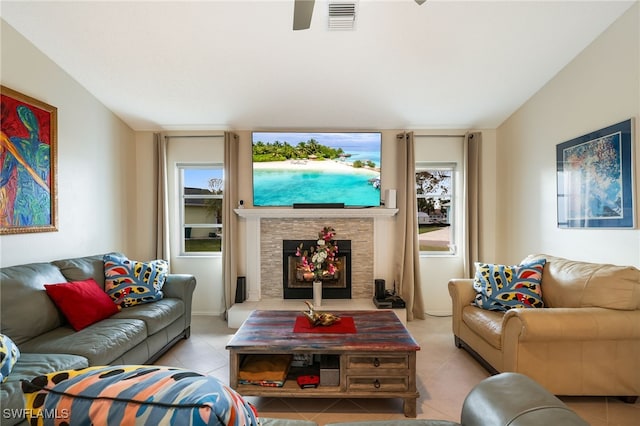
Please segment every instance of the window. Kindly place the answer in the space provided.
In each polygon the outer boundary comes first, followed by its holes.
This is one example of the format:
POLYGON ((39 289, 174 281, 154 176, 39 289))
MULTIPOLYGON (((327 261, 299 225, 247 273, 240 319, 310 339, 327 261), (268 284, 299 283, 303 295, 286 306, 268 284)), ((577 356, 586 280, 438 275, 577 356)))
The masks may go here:
POLYGON ((222 206, 224 182, 223 177, 223 168, 221 164, 207 164, 205 165, 178 165, 181 193, 181 224, 183 233, 181 253, 186 254, 197 254, 221 252, 222 232, 222 206))
POLYGON ((416 190, 418 217, 419 244, 421 253, 436 254, 455 254, 455 248, 453 231, 454 227, 454 179, 455 166, 450 164, 424 163, 417 163, 416 168, 416 190))

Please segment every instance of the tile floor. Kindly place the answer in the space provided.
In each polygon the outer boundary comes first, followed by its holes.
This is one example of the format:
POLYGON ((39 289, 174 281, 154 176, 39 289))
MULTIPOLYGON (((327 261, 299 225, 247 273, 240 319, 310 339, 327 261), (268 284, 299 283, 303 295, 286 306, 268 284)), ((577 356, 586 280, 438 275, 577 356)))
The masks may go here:
MULTIPOLYGON (((464 351, 454 347, 450 324, 452 319, 445 317, 427 317, 427 319, 408 322, 407 327, 421 347, 417 358, 418 388, 420 395, 417 406, 418 418, 426 418, 459 421, 459 414, 464 398, 473 386, 489 375, 486 371, 464 351)), ((321 426, 329 422, 402 419, 402 401, 398 399, 305 399, 269 398, 247 397, 257 408, 260 415, 266 417, 313 420, 321 426)), ((227 327, 226 322, 220 318, 208 316, 193 316, 190 339, 181 341, 157 361, 157 365, 166 365, 196 370, 228 382, 228 354, 224 347, 235 331, 227 327)), ((640 426, 640 400, 634 404, 626 404, 614 398, 596 397, 561 397, 562 400, 593 426, 640 426)))

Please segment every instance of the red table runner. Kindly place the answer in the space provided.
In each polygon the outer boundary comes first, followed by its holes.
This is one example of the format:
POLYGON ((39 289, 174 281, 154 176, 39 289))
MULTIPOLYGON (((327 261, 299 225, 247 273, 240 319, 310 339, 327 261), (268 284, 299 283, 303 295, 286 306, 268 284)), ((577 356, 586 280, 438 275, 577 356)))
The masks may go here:
POLYGON ((293 331, 296 333, 312 333, 335 334, 339 334, 356 333, 356 329, 353 317, 340 317, 340 320, 329 326, 320 326, 312 327, 307 318, 303 316, 298 316, 296 319, 293 331))

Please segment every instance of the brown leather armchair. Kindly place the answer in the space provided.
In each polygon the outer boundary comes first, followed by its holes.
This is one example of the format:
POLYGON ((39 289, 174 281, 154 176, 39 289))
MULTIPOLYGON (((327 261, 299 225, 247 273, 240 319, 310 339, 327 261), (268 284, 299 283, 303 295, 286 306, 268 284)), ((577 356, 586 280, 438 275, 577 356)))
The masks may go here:
POLYGON ((527 375, 556 395, 601 395, 622 397, 626 402, 634 402, 640 394, 640 270, 634 267, 573 261, 548 255, 531 255, 522 262, 546 258, 541 284, 545 308, 533 309, 518 308, 503 312, 483 310, 471 304, 476 294, 471 279, 451 279, 448 285, 453 305, 453 331, 456 345, 469 351, 491 372, 517 372, 527 375))

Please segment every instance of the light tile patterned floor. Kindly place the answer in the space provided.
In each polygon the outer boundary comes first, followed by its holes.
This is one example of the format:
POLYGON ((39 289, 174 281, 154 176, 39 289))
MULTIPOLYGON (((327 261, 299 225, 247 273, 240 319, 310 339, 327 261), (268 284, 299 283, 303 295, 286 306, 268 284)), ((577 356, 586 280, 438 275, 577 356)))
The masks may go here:
MULTIPOLYGON (((473 386, 489 375, 486 371, 464 351, 454 347, 451 329, 451 318, 427 317, 427 319, 408 322, 407 327, 421 347, 417 362, 418 386, 420 394, 418 401, 418 418, 426 418, 459 421, 460 411, 464 398, 473 386)), ((402 419, 402 401, 398 399, 301 399, 249 397, 261 416, 269 417, 313 420, 321 426, 329 422, 402 419)), ((236 330, 227 328, 225 321, 218 317, 193 316, 191 338, 180 342, 155 364, 192 369, 218 378, 228 383, 228 353, 224 347, 236 330)), ((596 397, 560 397, 566 403, 593 426, 640 426, 640 401, 633 404, 626 404, 614 398, 596 397)))

